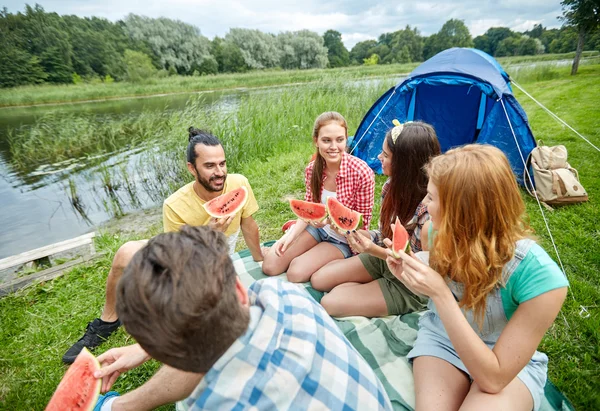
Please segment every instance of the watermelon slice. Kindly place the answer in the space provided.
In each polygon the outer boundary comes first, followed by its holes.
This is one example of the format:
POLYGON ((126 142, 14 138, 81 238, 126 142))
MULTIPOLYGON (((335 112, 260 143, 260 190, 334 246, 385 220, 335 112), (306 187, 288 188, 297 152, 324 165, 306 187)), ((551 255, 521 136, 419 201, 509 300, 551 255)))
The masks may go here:
POLYGON ((99 397, 102 379, 96 379, 93 375, 94 372, 100 369, 100 365, 96 358, 84 347, 73 363, 66 372, 46 408, 46 411, 92 411, 99 397))
POLYGON ((295 215, 299 218, 306 221, 312 221, 319 222, 323 220, 327 217, 327 209, 324 204, 304 201, 295 199, 290 199, 290 206, 295 215))
POLYGON ((406 229, 401 223, 397 216, 395 223, 393 235, 392 248, 392 253, 395 258, 400 258, 399 251, 402 250, 406 253, 410 253, 410 238, 406 229))
POLYGON ((204 208, 210 216, 217 218, 226 218, 239 212, 244 206, 247 200, 248 194, 247 188, 243 186, 232 191, 223 194, 211 200, 204 204, 204 208))
POLYGON ((329 216, 330 224, 332 224, 343 232, 355 230, 362 226, 362 216, 361 214, 346 207, 335 198, 333 197, 327 197, 327 209, 329 216))

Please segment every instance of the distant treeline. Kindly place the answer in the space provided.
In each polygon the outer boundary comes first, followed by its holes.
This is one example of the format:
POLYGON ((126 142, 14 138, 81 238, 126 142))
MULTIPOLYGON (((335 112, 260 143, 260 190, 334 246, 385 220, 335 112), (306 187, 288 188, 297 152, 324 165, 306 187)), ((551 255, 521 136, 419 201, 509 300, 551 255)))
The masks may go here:
MULTIPOLYGON (((240 72, 266 68, 299 69, 337 67, 365 64, 409 63, 423 61, 449 47, 475 47, 497 57, 549 53, 561 53, 575 51, 577 44, 577 30, 569 25, 558 29, 547 29, 537 24, 532 30, 521 33, 502 27, 491 28, 483 35, 473 38, 462 20, 449 19, 438 32, 430 36, 422 36, 417 28, 408 26, 395 32, 381 34, 378 39, 359 42, 349 52, 343 45, 341 33, 330 29, 322 36, 308 30, 281 33, 277 35, 249 29, 233 28, 223 37, 215 37, 211 42, 196 26, 165 18, 151 18, 130 14, 124 19, 114 23, 102 18, 82 18, 74 15, 66 16, 46 12, 37 4, 33 7, 26 5, 24 13, 10 14, 5 7, 0 13, 0 87, 45 83, 62 83, 130 81, 135 82, 154 77, 164 77, 172 75, 198 75, 240 72)), ((585 44, 585 50, 600 50, 600 29, 585 44)))

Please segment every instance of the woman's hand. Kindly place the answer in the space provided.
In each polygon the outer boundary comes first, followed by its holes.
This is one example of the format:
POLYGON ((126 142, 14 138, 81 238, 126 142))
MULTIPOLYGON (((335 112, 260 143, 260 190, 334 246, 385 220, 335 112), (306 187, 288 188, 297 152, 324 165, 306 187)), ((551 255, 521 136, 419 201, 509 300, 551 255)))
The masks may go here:
POLYGON ((365 235, 355 231, 353 231, 345 235, 351 248, 358 253, 368 253, 372 250, 375 245, 369 235, 368 239, 365 235))
POLYGON ((94 373, 94 377, 103 379, 102 383, 101 392, 105 392, 109 391, 119 375, 140 365, 147 361, 150 357, 141 347, 138 343, 134 345, 111 349, 96 358, 103 368, 94 373))
POLYGON ((392 250, 388 248, 387 252, 388 256, 386 262, 393 275, 415 294, 422 295, 432 298, 436 297, 449 290, 448 286, 440 274, 422 262, 411 252, 410 255, 402 251, 398 252, 400 258, 395 258, 392 254, 392 250))
POLYGON ((295 236, 291 234, 293 230, 289 230, 278 240, 275 243, 271 248, 275 253, 280 258, 290 246, 294 242, 296 238, 295 236))
POLYGON ((329 219, 327 216, 326 218, 320 221, 313 221, 303 220, 307 225, 312 226, 318 229, 318 228, 322 228, 329 224, 329 219))

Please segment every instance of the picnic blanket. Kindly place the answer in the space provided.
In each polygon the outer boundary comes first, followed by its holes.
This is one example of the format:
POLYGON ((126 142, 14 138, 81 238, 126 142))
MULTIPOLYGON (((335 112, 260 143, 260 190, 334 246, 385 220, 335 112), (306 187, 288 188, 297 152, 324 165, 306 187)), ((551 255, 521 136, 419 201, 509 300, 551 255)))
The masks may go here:
MULTIPOLYGON (((346 337, 373 369, 385 388, 395 410, 413 410, 415 404, 414 383, 411 365, 406 358, 416 339, 420 313, 413 313, 400 316, 390 316, 378 318, 354 317, 347 317, 342 320, 334 319, 346 337)), ((248 288, 255 281, 268 277, 262 271, 260 264, 253 261, 249 250, 243 250, 232 256, 235 269, 242 283, 248 288)), ((573 411, 573 407, 563 394, 548 380, 545 389, 545 398, 539 410, 546 411, 573 411)), ((310 283, 298 284, 305 288, 316 301, 320 301, 324 294, 310 287, 310 283)), ((279 278, 288 280, 284 272, 279 278)), ((264 244, 269 246, 272 242, 264 244)))

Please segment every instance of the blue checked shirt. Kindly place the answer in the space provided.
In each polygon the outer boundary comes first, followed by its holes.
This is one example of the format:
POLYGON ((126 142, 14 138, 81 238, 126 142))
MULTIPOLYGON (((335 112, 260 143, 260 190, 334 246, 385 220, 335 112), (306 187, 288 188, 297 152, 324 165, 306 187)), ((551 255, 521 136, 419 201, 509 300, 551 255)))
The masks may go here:
POLYGON ((178 410, 344 410, 392 410, 389 399, 382 385, 371 368, 343 335, 334 322, 320 305, 314 301, 302 287, 273 278, 254 282, 248 291, 251 301, 249 330, 235 342, 207 373, 189 398, 178 404, 178 410))

